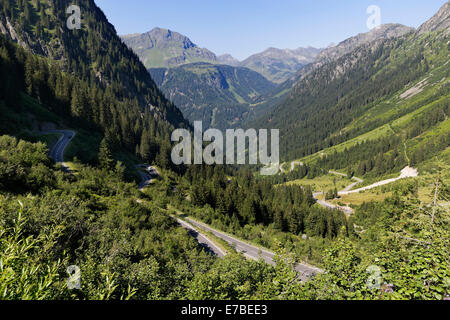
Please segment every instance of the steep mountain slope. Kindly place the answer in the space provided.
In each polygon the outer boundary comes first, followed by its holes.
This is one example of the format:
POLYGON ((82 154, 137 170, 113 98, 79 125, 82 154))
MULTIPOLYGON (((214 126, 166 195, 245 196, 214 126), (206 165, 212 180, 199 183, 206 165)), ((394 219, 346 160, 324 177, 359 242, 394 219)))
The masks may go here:
POLYGON ((307 48, 299 48, 294 50, 286 49, 269 48, 262 52, 251 56, 240 63, 240 66, 246 67, 260 73, 270 80, 276 83, 282 83, 294 75, 301 67, 314 61, 321 50, 315 48, 309 47, 307 48))
MULTIPOLYGON (((299 79, 284 101, 269 114, 263 117, 256 123, 257 127, 281 128, 281 154, 286 159, 300 158, 332 146, 343 143, 414 112, 425 105, 443 100, 444 105, 448 105, 448 78, 449 74, 448 55, 448 28, 435 16, 426 25, 435 32, 421 33, 411 33, 411 29, 395 25, 389 25, 356 38, 345 41, 336 47, 325 50, 319 57, 317 62, 302 69, 299 73, 299 79), (421 102, 406 104, 405 99, 412 98, 429 87, 433 93, 421 102), (369 114, 383 114, 383 117, 370 117, 369 114), (394 97, 402 97, 393 105, 394 97), (438 23, 429 23, 434 20, 438 23)), ((437 139, 445 139, 436 144, 442 149, 447 140, 446 130, 440 130, 437 139)), ((428 117, 436 118, 438 114, 446 114, 446 110, 434 109, 428 117)), ((372 146, 366 154, 359 149, 360 154, 365 154, 366 159, 379 149, 372 146)), ((437 16, 449 16, 448 3, 440 11, 437 16)), ((399 153, 393 160, 405 163, 399 153)), ((439 122, 429 126, 439 125, 446 119, 446 115, 439 122)), ((417 135, 424 134, 423 130, 415 131, 417 135)), ((349 156, 344 149, 342 157, 349 156)), ((392 131, 386 137, 395 136, 392 131)), ((412 126, 421 127, 417 124, 408 123, 412 126)), ((408 139, 416 137, 413 133, 408 139)), ((358 153, 355 148, 355 158, 358 153)))
POLYGON ((170 100, 180 107, 187 119, 191 121, 202 120, 205 127, 213 126, 217 128, 226 128, 233 124, 237 119, 241 119, 248 110, 248 105, 261 95, 273 89, 276 86, 258 73, 246 68, 223 65, 215 65, 204 63, 195 63, 169 69, 149 69, 152 77, 170 100))
POLYGON ((185 36, 167 29, 156 28, 144 34, 134 34, 122 36, 123 41, 140 57, 146 68, 172 67, 197 62, 209 62, 214 63, 218 61, 216 55, 207 49, 200 48, 185 36))
POLYGON ((159 160, 169 166, 170 141, 168 137, 174 127, 188 126, 180 111, 164 97, 139 59, 118 37, 113 27, 92 0, 78 1, 83 17, 80 30, 69 30, 66 25, 67 15, 67 2, 60 0, 40 1, 8 0, 0 2, 1 59, 2 75, 2 92, 0 106, 5 115, 0 124, 1 132, 17 135, 22 134, 21 130, 37 128, 30 125, 29 118, 35 118, 45 113, 38 121, 42 123, 59 117, 56 125, 60 127, 69 126, 75 129, 84 130, 86 134, 77 134, 73 144, 78 149, 71 154, 83 160, 96 163, 98 146, 103 136, 116 155, 130 157, 137 156, 147 161, 159 160), (18 49, 9 41, 14 41, 25 50, 18 49), (34 112, 36 108, 40 110, 38 115, 34 112), (29 109, 30 105, 37 107, 29 109))
POLYGON ((324 50, 318 55, 316 63, 324 64, 324 63, 335 60, 353 51, 360 46, 367 44, 371 44, 375 46, 377 42, 381 42, 390 39, 398 38, 406 34, 414 32, 414 29, 400 24, 384 24, 377 28, 375 28, 370 32, 359 34, 358 35, 345 40, 337 45, 328 48, 324 50))
POLYGON ((148 109, 177 126, 184 121, 178 109, 165 99, 149 76, 144 67, 134 53, 129 50, 121 41, 114 28, 107 20, 104 14, 95 4, 93 0, 83 0, 78 2, 83 16, 81 30, 69 30, 66 26, 66 21, 69 16, 66 12, 67 2, 62 0, 38 1, 24 1, 6 0, 1 2, 0 15, 0 31, 8 37, 17 42, 32 53, 43 55, 60 62, 63 69, 70 72, 74 72, 78 77, 98 83, 103 87, 109 87, 118 98, 137 99, 142 110, 148 109))
POLYGON ((444 30, 443 36, 449 36, 450 18, 449 14, 450 8, 450 2, 445 3, 437 13, 428 21, 419 27, 418 32, 419 36, 420 35, 427 32, 435 31, 444 30))
POLYGON ((26 49, 33 53, 45 56, 60 62, 63 69, 69 72, 73 72, 80 78, 96 82, 105 88, 109 87, 116 97, 133 100, 137 99, 142 110, 148 109, 177 126, 183 122, 182 115, 160 92, 135 54, 122 43, 113 26, 109 24, 104 14, 95 4, 93 0, 78 1, 83 18, 80 30, 69 30, 66 26, 66 21, 69 16, 66 12, 68 5, 66 1, 59 0, 41 1, 24 1, 6 0, 1 2, 0 15, 0 31, 26 49))
POLYGON ((260 118, 269 113, 284 101, 289 95, 293 87, 303 78, 315 70, 326 64, 336 60, 346 54, 355 50, 360 46, 371 43, 376 45, 388 39, 397 37, 414 32, 414 29, 398 24, 386 24, 367 33, 360 34, 345 40, 337 45, 333 45, 321 51, 312 62, 301 67, 285 81, 280 84, 271 91, 259 98, 255 104, 251 106, 250 111, 246 119, 243 120, 243 124, 253 126, 255 119, 260 118))

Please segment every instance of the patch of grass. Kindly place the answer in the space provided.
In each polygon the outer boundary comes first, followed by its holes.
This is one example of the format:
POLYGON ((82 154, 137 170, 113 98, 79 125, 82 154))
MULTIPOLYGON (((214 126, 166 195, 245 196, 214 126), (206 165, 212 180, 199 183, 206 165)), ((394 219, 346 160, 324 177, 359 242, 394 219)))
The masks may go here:
POLYGON ((288 182, 284 185, 294 185, 311 186, 312 190, 318 192, 322 191, 326 192, 332 189, 337 188, 339 191, 345 189, 346 187, 354 182, 348 178, 343 176, 331 174, 320 176, 313 179, 309 179, 305 178, 288 182))
POLYGON ((99 133, 95 132, 90 132, 82 129, 77 131, 76 135, 67 147, 65 151, 65 159, 72 162, 75 158, 81 161, 81 162, 91 164, 91 165, 96 163, 98 158, 98 152, 100 144, 102 137, 99 133))
POLYGON ((336 205, 340 204, 358 206, 365 202, 376 201, 382 201, 388 197, 392 196, 392 192, 387 192, 385 193, 380 190, 373 189, 358 193, 354 193, 342 196, 338 199, 328 201, 336 205))
POLYGON ((66 166, 69 168, 70 172, 70 173, 75 175, 80 171, 83 166, 80 162, 76 161, 77 162, 70 161, 69 162, 65 162, 66 166))
POLYGON ((21 94, 21 98, 23 107, 24 107, 24 111, 27 111, 31 113, 35 116, 36 120, 42 122, 52 122, 56 124, 60 122, 60 117, 49 111, 45 108, 35 99, 25 94, 21 94))
POLYGON ((59 140, 61 136, 60 134, 48 134, 44 135, 41 135, 37 136, 37 140, 41 142, 46 144, 49 149, 51 149, 56 143, 59 140))

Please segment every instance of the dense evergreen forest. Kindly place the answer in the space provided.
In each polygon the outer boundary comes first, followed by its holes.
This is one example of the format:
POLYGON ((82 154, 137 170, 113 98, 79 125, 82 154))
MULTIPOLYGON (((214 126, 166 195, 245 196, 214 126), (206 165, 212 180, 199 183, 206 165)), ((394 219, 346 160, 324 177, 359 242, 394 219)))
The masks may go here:
POLYGON ((213 127, 222 130, 233 127, 237 121, 247 117, 251 104, 255 103, 258 97, 273 89, 275 85, 258 73, 247 68, 222 65, 215 65, 207 63, 195 63, 168 69, 163 68, 155 69, 149 69, 150 74, 160 88, 180 109, 188 120, 192 122, 202 120, 205 128, 213 127))
POLYGON ((213 169, 209 167, 189 167, 184 177, 190 189, 189 195, 194 206, 204 207, 209 206, 213 211, 204 210, 200 213, 202 220, 215 224, 219 224, 234 233, 245 226, 260 225, 266 226, 272 225, 275 230, 301 235, 306 233, 311 236, 327 237, 331 239, 337 237, 341 228, 345 227, 347 236, 353 230, 352 226, 347 225, 347 220, 343 212, 323 209, 313 206, 315 202, 312 196, 312 192, 309 187, 295 186, 276 186, 270 179, 260 178, 255 178, 250 171, 242 171, 229 182, 220 166, 213 169), (207 212, 212 212, 208 217, 207 212))
MULTIPOLYGON (((432 66, 440 68, 448 58, 448 45, 437 32, 419 37, 414 35, 386 40, 373 46, 372 44, 364 45, 339 59, 314 69, 294 86, 288 97, 271 112, 262 116, 250 124, 257 127, 282 128, 280 135, 280 151, 285 160, 296 159, 315 153, 323 149, 336 145, 374 129, 393 120, 391 119, 375 120, 358 127, 350 129, 346 128, 350 123, 370 110, 386 97, 390 97, 409 84, 413 83, 431 71, 432 66)), ((448 85, 445 91, 435 96, 435 100, 448 93, 448 85)), ((405 109, 403 114, 413 111, 405 109)), ((393 116, 401 117, 401 113, 393 116)), ((420 108, 419 104, 412 107, 420 108)), ((444 76, 448 76, 448 69, 444 76)))
POLYGON ((39 0, 5 0, 0 3, 1 22, 8 22, 15 28, 20 41, 25 42, 25 46, 29 47, 31 52, 57 60, 65 71, 76 74, 78 78, 85 80, 90 85, 95 83, 104 88, 108 88, 109 94, 131 106, 138 105, 142 112, 152 112, 167 120, 176 127, 180 126, 184 121, 181 112, 163 96, 138 58, 119 38, 113 26, 109 24, 105 16, 92 0, 74 1, 70 4, 79 6, 82 13, 82 29, 67 30, 65 22, 70 16, 66 14, 67 2, 60 0, 43 1, 39 0))
POLYGON ((66 19, 64 1, 54 1, 51 6, 43 1, 9 1, 1 2, 2 20, 10 21, 24 38, 35 39, 30 41, 31 50, 25 50, 12 44, 2 35, 0 36, 1 48, 1 80, 3 84, 0 93, 0 99, 5 101, 0 106, 5 112, 0 122, 2 133, 12 133, 18 130, 18 122, 23 122, 23 115, 21 94, 25 93, 34 98, 51 112, 60 116, 65 120, 67 126, 79 127, 98 132, 105 137, 108 146, 116 151, 125 150, 148 162, 156 161, 163 167, 169 166, 170 142, 170 133, 174 126, 188 126, 178 109, 162 95, 137 57, 123 44, 111 25, 107 23, 102 12, 89 0, 78 4, 84 8, 83 22, 86 29, 60 32, 66 19), (56 59, 51 52, 58 47, 62 56, 56 59), (42 53, 43 57, 32 54, 28 51, 42 53), (43 43, 50 44, 37 48, 33 47, 43 43), (40 52, 45 49, 51 53, 40 52))
MULTIPOLYGON (((311 208, 309 191, 300 192, 287 188, 274 193, 273 200, 283 195, 279 202, 289 212, 290 205, 300 205, 300 213, 309 213, 307 227, 312 242, 323 236, 330 237, 327 243, 322 242, 320 265, 328 271, 305 283, 296 281, 298 275, 291 267, 299 257, 283 249, 293 239, 280 236, 276 267, 246 259, 242 255, 230 254, 223 259, 217 259, 202 250, 188 233, 177 226, 162 206, 186 202, 174 193, 169 179, 145 195, 138 192, 134 185, 123 181, 120 172, 81 167, 76 175, 69 175, 52 166, 45 145, 38 143, 34 144, 3 135, 0 139, 0 258, 2 262, 0 292, 1 299, 441 299, 448 296, 448 226, 449 212, 434 206, 425 206, 419 209, 417 201, 413 197, 401 198, 397 195, 381 203, 369 203, 359 208, 348 223, 335 212, 336 220, 319 221, 326 216, 317 208, 311 208), (68 290, 66 285, 68 265, 78 265, 82 271, 82 290, 68 290), (371 275, 365 271, 372 263, 383 269, 382 289, 372 289, 366 285, 371 275), (324 233, 320 228, 338 227, 340 222, 342 230, 324 233), (358 225, 360 231, 350 233, 346 231, 349 225, 358 225)), ((246 213, 252 208, 266 206, 271 211, 276 202, 259 202, 256 193, 248 187, 260 185, 258 192, 265 196, 270 195, 263 191, 264 183, 239 179, 238 186, 256 197, 243 204, 238 219, 253 221, 246 213)), ((298 233, 303 227, 287 217, 287 230, 298 233)), ((195 175, 207 178, 212 174, 207 169, 189 173, 185 179, 195 175)), ((215 182, 220 183, 220 171, 215 170, 215 182)), ((193 194, 198 193, 197 186, 193 186, 193 194)), ((232 201, 226 202, 232 205, 240 205, 232 201)), ((228 188, 235 188, 233 181, 228 188)))

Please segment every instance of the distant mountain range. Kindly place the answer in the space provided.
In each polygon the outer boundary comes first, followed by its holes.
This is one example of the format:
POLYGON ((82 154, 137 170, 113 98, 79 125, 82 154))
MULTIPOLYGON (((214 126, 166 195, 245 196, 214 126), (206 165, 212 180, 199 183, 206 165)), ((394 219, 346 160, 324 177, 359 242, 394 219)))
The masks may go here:
POLYGON ((416 32, 413 28, 408 27, 398 24, 385 24, 376 29, 366 33, 362 33, 347 39, 336 45, 332 44, 327 48, 320 51, 316 56, 314 61, 301 67, 285 81, 281 83, 272 90, 259 97, 249 110, 244 121, 253 125, 253 120, 267 114, 286 99, 289 95, 293 87, 308 75, 324 65, 334 62, 346 54, 351 53, 359 47, 370 43, 375 45, 388 39, 399 37, 406 34, 416 32))
POLYGON ((187 64, 199 62, 205 62, 213 64, 224 64, 237 67, 246 67, 261 74, 274 83, 280 83, 292 76, 303 66, 314 61, 316 57, 322 50, 314 48, 299 48, 294 50, 270 48, 260 53, 253 55, 241 62, 228 54, 218 56, 209 50, 201 48, 194 43, 187 37, 179 33, 170 30, 159 28, 155 28, 147 33, 126 35, 122 36, 123 41, 138 55, 147 68, 172 68, 187 64))
POLYGON ((218 55, 217 59, 220 63, 232 66, 238 66, 240 65, 240 61, 229 54, 224 54, 219 56, 218 55))
MULTIPOLYGON (((149 68, 150 73, 167 97, 178 105, 186 118, 191 121, 203 119, 205 127, 212 126, 220 128, 233 126, 259 128, 281 128, 281 151, 287 159, 296 159, 339 144, 374 130, 379 130, 388 125, 405 132, 411 127, 420 126, 413 121, 405 120, 408 126, 397 127, 391 122, 401 118, 410 112, 417 112, 417 107, 427 105, 445 95, 448 73, 443 65, 448 59, 449 8, 448 2, 439 12, 417 30, 400 24, 385 24, 368 32, 356 35, 326 49, 300 48, 295 50, 270 48, 240 62, 228 54, 218 56, 206 49, 200 49, 186 37, 177 34, 178 59, 169 53, 165 54, 165 68, 149 68), (411 91, 417 96, 407 102, 403 102, 411 91), (365 117, 367 113, 373 114, 372 118, 365 117), (190 63, 195 60, 202 62, 190 63)), ((152 45, 127 42, 145 61, 142 49, 150 60, 154 54, 156 61, 164 48, 174 48, 161 41, 152 40, 152 45)), ((163 38, 173 43, 174 33, 167 30, 163 38)), ((414 142, 416 151, 425 148, 422 143, 414 142)), ((397 162, 405 165, 400 152, 397 162)), ((433 114, 441 112, 430 107, 429 112, 433 114)))
MULTIPOLYGON (((265 106, 274 106, 287 95, 295 84, 297 83, 307 75, 322 66, 337 60, 346 54, 352 52, 359 47, 363 45, 371 44, 375 45, 388 39, 396 38, 416 31, 412 28, 399 24, 385 24, 369 32, 356 35, 345 40, 336 45, 331 45, 327 48, 322 50, 316 56, 315 60, 303 67, 299 68, 297 72, 266 95, 261 97, 259 103, 265 106)), ((263 107, 257 111, 261 114, 267 112, 267 108, 263 107)))
POLYGON ((313 48, 299 48, 294 50, 270 48, 261 53, 255 54, 241 62, 229 54, 219 56, 207 49, 201 48, 184 35, 167 29, 155 28, 147 33, 126 35, 122 36, 124 43, 136 53, 147 68, 165 95, 181 109, 185 117, 190 121, 203 120, 206 127, 210 125, 220 128, 240 122, 248 116, 251 106, 276 89, 276 84, 280 84, 294 76, 304 66, 314 61, 322 50, 313 48))
POLYGON ((327 153, 330 158, 343 160, 339 165, 347 166, 346 159, 351 149, 360 159, 368 158, 370 148, 376 149, 383 145, 384 152, 403 165, 407 164, 403 158, 402 149, 407 148, 409 160, 421 157, 419 153, 439 144, 432 152, 439 153, 448 142, 450 126, 447 119, 449 74, 448 57, 450 6, 448 1, 439 12, 417 30, 398 24, 383 25, 367 33, 357 35, 322 51, 314 62, 299 70, 295 76, 278 87, 251 109, 259 120, 246 124, 251 127, 272 128, 282 128, 280 148, 286 159, 297 159, 319 152, 318 159, 327 153), (381 140, 392 135, 392 131, 400 133, 409 140, 405 145, 389 145, 381 140), (342 155, 334 155, 335 151, 341 151, 342 155), (431 143, 430 136, 437 140, 431 143), (426 130, 435 130, 432 134, 426 130), (363 146, 358 144, 368 142, 363 146))
POLYGON ((324 63, 335 60, 352 51, 361 45, 383 41, 388 39, 397 38, 406 34, 414 32, 414 28, 409 27, 399 24, 384 24, 366 33, 362 33, 344 40, 335 46, 331 46, 322 51, 317 57, 317 62, 324 63))
POLYGON ((304 66, 314 61, 322 49, 320 49, 309 47, 307 48, 299 48, 294 50, 286 49, 269 48, 263 52, 251 56, 240 63, 239 65, 251 69, 260 73, 270 80, 275 83, 281 83, 287 80, 291 77, 304 66))

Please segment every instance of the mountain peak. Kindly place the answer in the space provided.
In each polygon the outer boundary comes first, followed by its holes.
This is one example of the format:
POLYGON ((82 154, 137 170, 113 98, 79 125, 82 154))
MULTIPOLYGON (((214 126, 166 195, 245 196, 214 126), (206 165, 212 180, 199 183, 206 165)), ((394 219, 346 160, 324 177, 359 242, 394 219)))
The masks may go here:
POLYGON ((240 62, 240 61, 232 56, 233 55, 228 54, 224 54, 217 57, 217 58, 220 63, 232 66, 239 66, 240 62))
POLYGON ((177 32, 167 29, 157 27, 147 32, 142 34, 123 35, 122 38, 126 45, 135 51, 147 68, 172 67, 195 62, 216 62, 217 58, 214 53, 206 49, 200 48, 187 37, 177 32))
POLYGON ((186 36, 182 35, 179 33, 172 31, 169 29, 168 29, 156 27, 151 30, 145 33, 144 34, 144 35, 148 35, 156 37, 163 37, 169 40, 175 40, 179 38, 185 39, 185 38, 189 39, 186 36))
POLYGON ((184 49, 195 48, 198 46, 192 42, 189 38, 179 33, 166 29, 157 27, 147 32, 142 34, 128 35, 123 36, 124 42, 136 42, 141 43, 149 48, 157 47, 161 48, 178 47, 184 49))
POLYGON ((385 39, 398 37, 403 35, 414 31, 416 29, 401 24, 395 23, 390 23, 386 24, 383 24, 378 27, 374 28, 368 32, 367 33, 359 34, 362 36, 366 35, 368 37, 375 37, 376 39, 383 38, 385 39))
POLYGON ((446 36, 450 34, 450 0, 444 4, 436 14, 429 20, 419 27, 418 32, 419 34, 423 34, 423 33, 435 31, 446 30, 445 33, 446 36))

